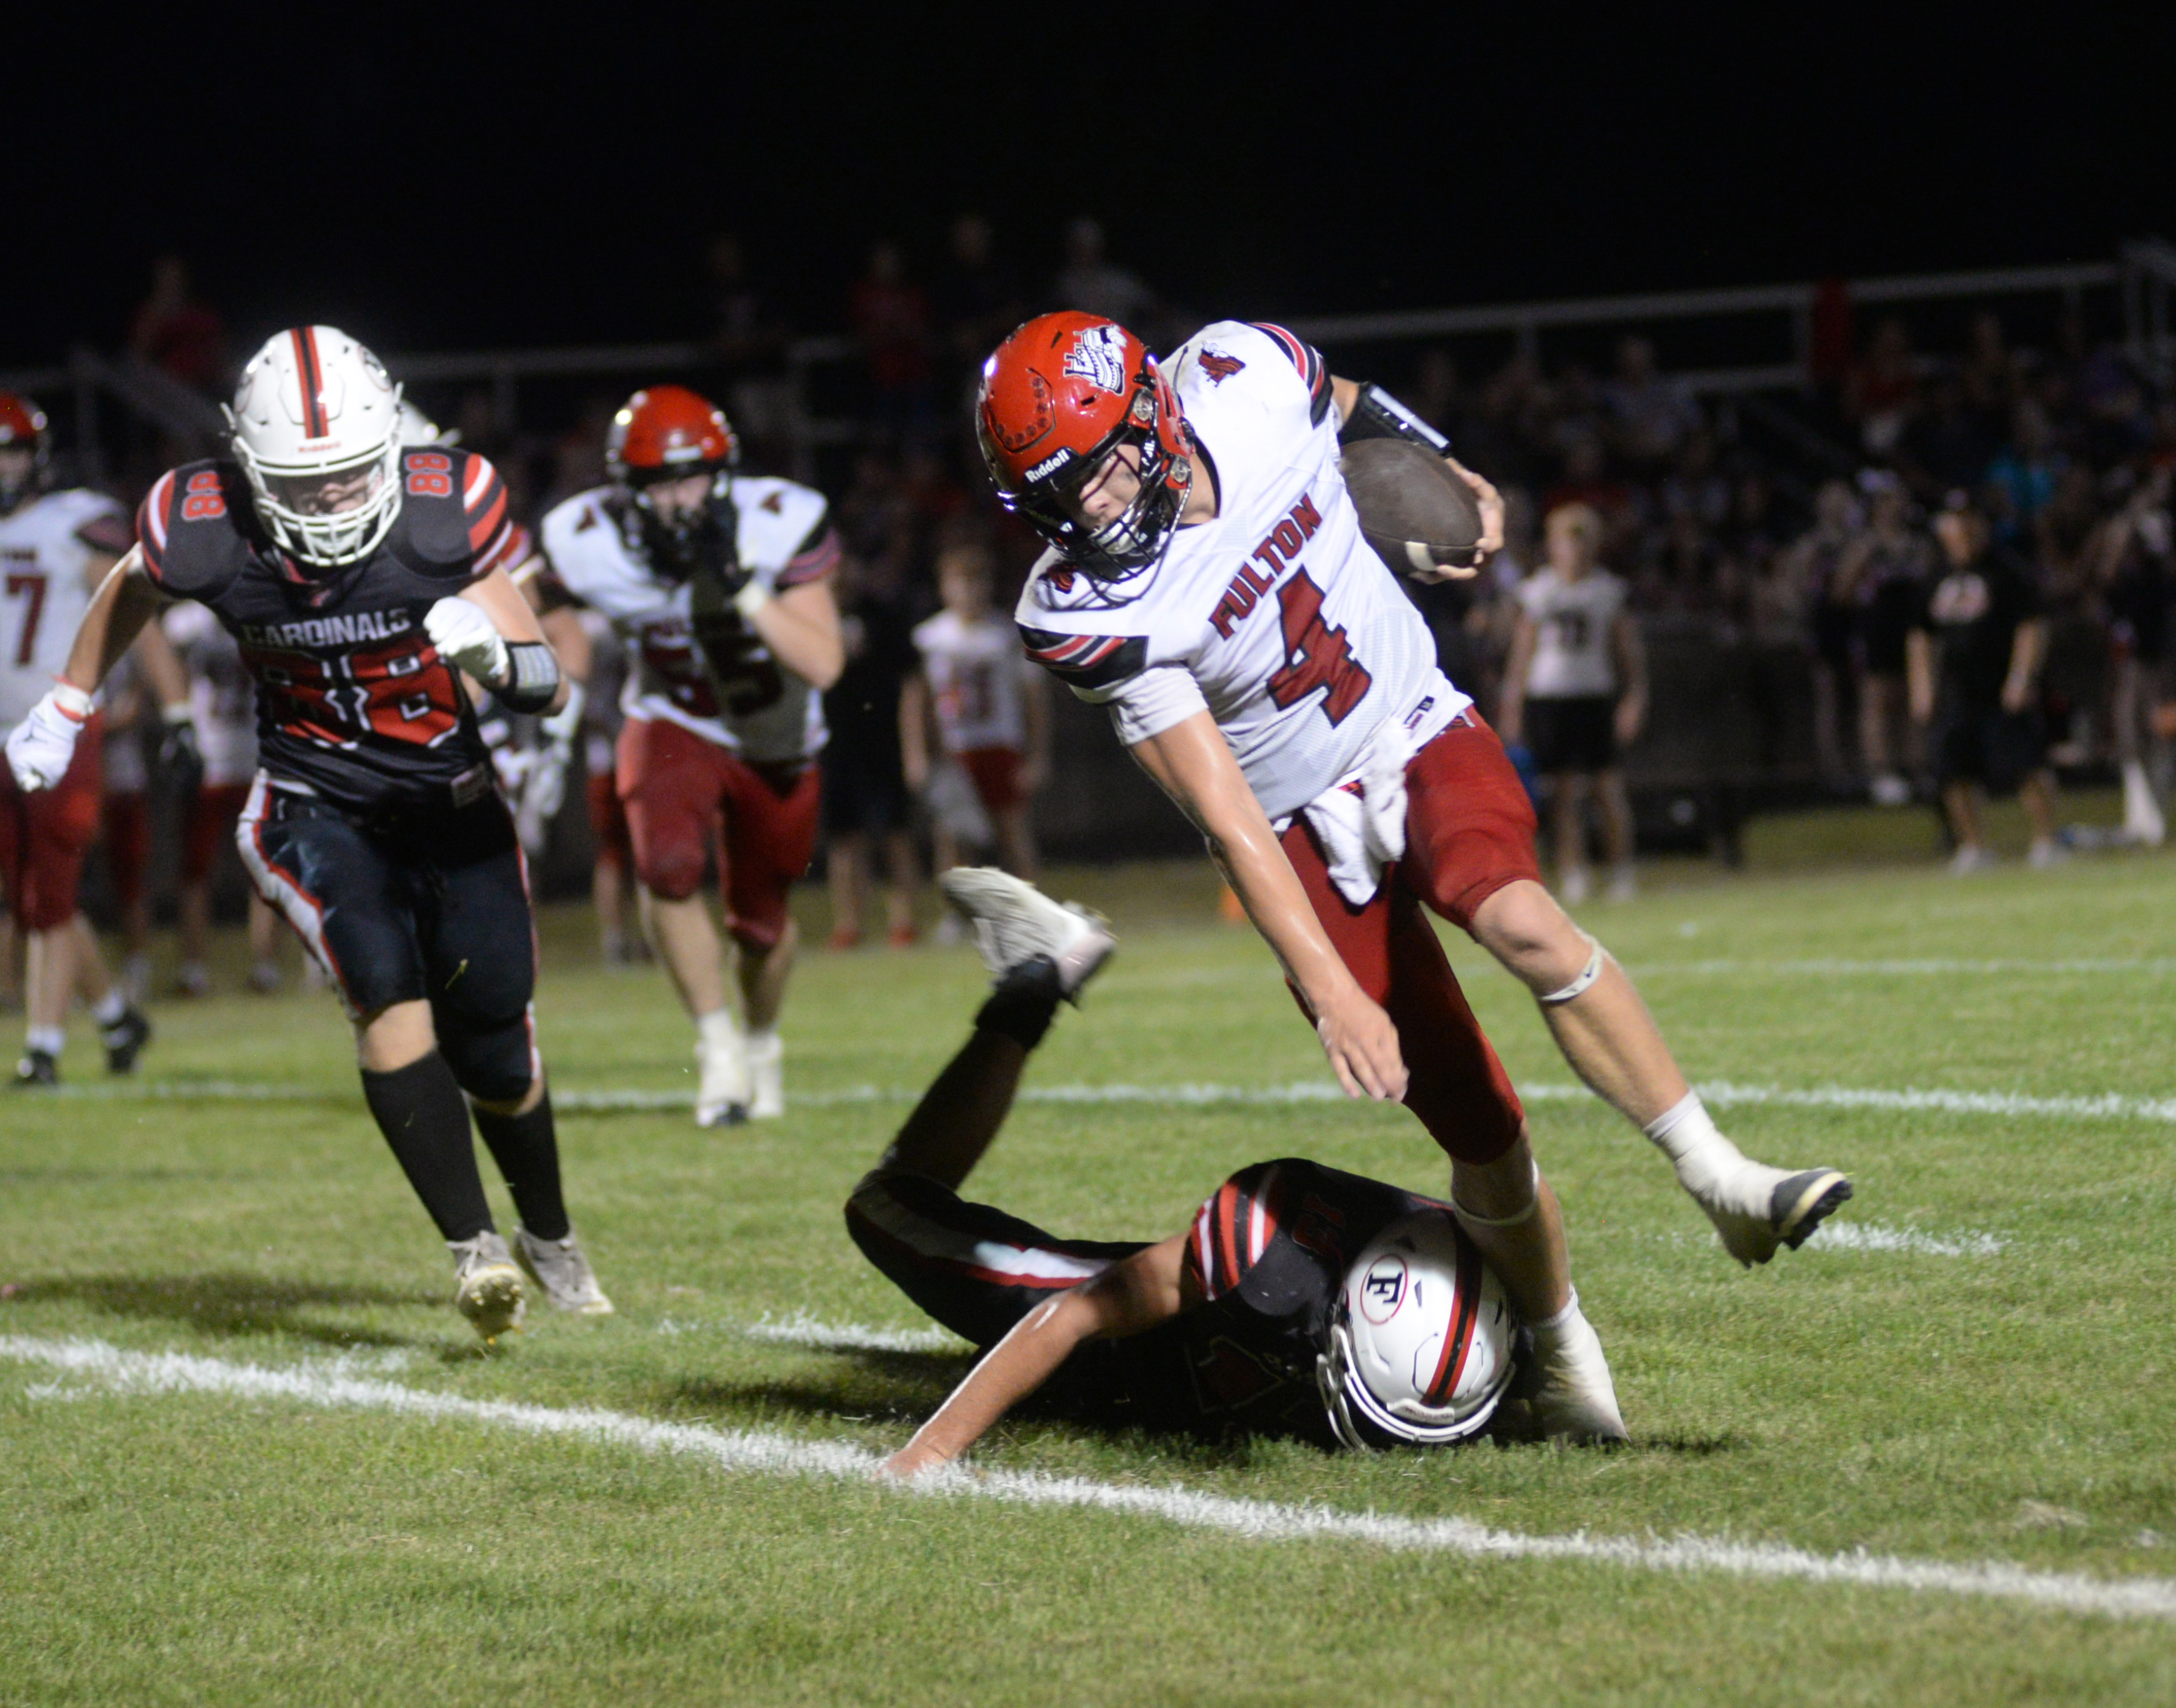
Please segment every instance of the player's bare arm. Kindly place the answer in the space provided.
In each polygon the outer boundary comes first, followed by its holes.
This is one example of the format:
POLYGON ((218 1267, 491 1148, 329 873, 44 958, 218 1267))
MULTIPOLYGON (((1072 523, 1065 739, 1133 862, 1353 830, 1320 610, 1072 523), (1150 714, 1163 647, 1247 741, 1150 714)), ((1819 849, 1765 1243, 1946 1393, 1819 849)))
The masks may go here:
POLYGON ((2013 638, 2011 659, 2001 693, 2001 704, 2004 710, 2014 715, 2023 711, 2029 706, 2044 650, 2046 628, 2044 619, 2035 618, 2020 624, 2013 638))
POLYGON ((790 587, 758 602, 743 596, 741 608, 745 619, 782 666, 821 692, 835 683, 844 668, 845 655, 840 619, 829 576, 790 587))
POLYGON ((918 795, 928 785, 931 769, 929 743, 930 695, 926 677, 918 670, 908 676, 902 685, 899 713, 902 775, 909 789, 918 795))
POLYGON ((1015 1406, 1041 1388, 1084 1341, 1137 1335, 1179 1314, 1189 1303, 1183 1280, 1187 1234, 1182 1233, 1146 1248, 1079 1286, 1069 1288, 1027 1315, 987 1354, 909 1443, 879 1467, 888 1476, 906 1478, 950 1462, 966 1451, 1015 1406))
POLYGON ((1535 649, 1538 640, 1538 629, 1531 617, 1522 608, 1514 612, 1513 630, 1494 725, 1506 744, 1522 740, 1524 703, 1535 649))
POLYGON ((1934 714, 1934 685, 1931 640, 1926 630, 1915 628, 1907 634, 1906 655, 1909 714, 1915 722, 1923 725, 1930 723, 1934 714))
POLYGON ((1396 1101, 1404 1096, 1408 1078, 1395 1027, 1383 1010, 1365 994, 1330 944, 1259 803, 1210 714, 1205 710, 1129 748, 1134 759, 1206 836, 1211 855, 1311 1011, 1330 1064, 1347 1095, 1396 1101))
MULTIPOLYGON (((63 673, 63 681, 86 694, 94 692, 166 602, 144 568, 141 547, 133 547, 109 570, 85 612, 63 673)), ((166 685, 157 685, 162 699, 168 698, 166 685)), ((178 697, 186 698, 185 683, 178 697)))

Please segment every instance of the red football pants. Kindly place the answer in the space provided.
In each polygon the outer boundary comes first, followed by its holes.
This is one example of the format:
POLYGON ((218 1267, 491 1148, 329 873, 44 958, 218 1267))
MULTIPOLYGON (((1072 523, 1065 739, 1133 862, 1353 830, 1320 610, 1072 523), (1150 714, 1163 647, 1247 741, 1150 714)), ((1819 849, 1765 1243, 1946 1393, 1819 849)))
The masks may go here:
POLYGON ((1281 844, 1334 948, 1364 992, 1385 1009, 1397 1030, 1410 1080, 1404 1101, 1452 1158, 1478 1165, 1497 1161, 1515 1143, 1524 1128, 1523 1106, 1467 1003, 1423 906, 1470 932, 1474 911, 1499 889, 1521 878, 1540 879, 1532 844, 1537 823, 1526 792, 1493 732, 1470 710, 1423 748, 1407 767, 1407 847, 1368 905, 1355 909, 1336 887, 1305 817, 1295 818, 1281 844))
POLYGON ((776 944, 785 930, 791 887, 808 868, 815 845, 820 793, 819 770, 812 764, 756 766, 667 720, 629 719, 623 726, 617 747, 617 777, 639 880, 664 900, 683 900, 695 894, 702 880, 707 846, 716 831, 727 930, 742 946, 762 952, 776 944))
POLYGON ((0 762, 0 881, 16 924, 25 933, 51 932, 68 923, 78 910, 79 884, 84 855, 96 834, 101 810, 102 719, 95 712, 79 734, 70 766, 57 786, 25 794, 19 790, 8 767, 0 762))

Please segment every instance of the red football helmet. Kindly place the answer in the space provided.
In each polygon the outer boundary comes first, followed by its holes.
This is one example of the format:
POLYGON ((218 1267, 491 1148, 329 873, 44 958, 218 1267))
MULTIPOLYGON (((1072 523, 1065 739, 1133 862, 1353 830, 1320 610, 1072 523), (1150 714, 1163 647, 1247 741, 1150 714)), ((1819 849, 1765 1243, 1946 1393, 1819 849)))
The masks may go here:
POLYGON ((1083 573, 1103 579, 1124 579, 1159 561, 1191 485, 1193 443, 1175 394, 1142 341, 1109 319, 1076 311, 1045 314, 1020 326, 986 362, 976 409, 980 446, 1002 504, 1020 515, 1083 573), (1139 493, 1122 515, 1095 527, 1080 519, 1066 502, 1118 447, 1134 445, 1140 455, 1139 493))
POLYGON ((730 471, 738 461, 739 444, 721 410, 694 392, 680 385, 650 386, 633 394, 615 416, 607 439, 607 463, 613 481, 636 492, 654 481, 699 473, 730 471))
POLYGON ((0 478, 0 514, 13 510, 26 495, 42 481, 50 459, 50 437, 46 416, 30 399, 14 393, 0 392, 0 449, 26 448, 32 453, 29 467, 19 479, 0 478))

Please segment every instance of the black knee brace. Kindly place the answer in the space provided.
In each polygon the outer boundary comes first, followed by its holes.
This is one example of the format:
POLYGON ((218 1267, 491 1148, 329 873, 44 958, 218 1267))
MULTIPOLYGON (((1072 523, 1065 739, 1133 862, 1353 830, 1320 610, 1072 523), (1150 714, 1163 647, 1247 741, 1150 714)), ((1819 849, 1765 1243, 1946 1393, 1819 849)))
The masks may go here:
POLYGON ((526 1010, 506 1020, 492 1021, 446 1013, 435 1016, 439 1048, 464 1091, 481 1103, 514 1103, 524 1098, 540 1072, 529 1015, 526 1010))

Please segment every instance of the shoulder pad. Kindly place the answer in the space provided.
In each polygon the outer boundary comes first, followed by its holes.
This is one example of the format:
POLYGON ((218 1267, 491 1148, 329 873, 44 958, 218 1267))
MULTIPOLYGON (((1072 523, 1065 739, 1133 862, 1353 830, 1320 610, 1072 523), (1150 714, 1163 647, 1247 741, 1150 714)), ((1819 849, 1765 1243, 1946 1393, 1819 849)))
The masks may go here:
POLYGON ((465 585, 500 568, 513 568, 514 548, 528 537, 511 522, 505 483, 493 465, 481 455, 453 448, 422 446, 404 451, 400 466, 404 486, 402 519, 393 538, 401 545, 395 555, 427 578, 455 579, 465 585))
POLYGON ((253 547, 245 530, 251 513, 247 484, 237 465, 205 459, 181 465, 159 477, 139 508, 136 533, 147 572, 162 590, 177 598, 203 598, 226 586, 248 562, 253 547))

